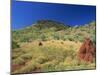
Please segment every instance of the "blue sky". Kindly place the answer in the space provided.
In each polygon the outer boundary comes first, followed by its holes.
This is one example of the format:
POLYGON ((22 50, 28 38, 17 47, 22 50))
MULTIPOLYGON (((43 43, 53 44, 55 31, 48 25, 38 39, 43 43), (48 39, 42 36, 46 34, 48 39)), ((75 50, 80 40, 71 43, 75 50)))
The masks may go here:
POLYGON ((12 2, 12 13, 11 17, 12 21, 12 29, 20 29, 31 25, 35 23, 39 20, 44 19, 57 21, 62 23, 74 26, 75 25, 83 25, 88 23, 94 20, 96 20, 96 7, 94 6, 90 6, 76 5, 62 4, 48 3, 32 2, 15 1, 14 1, 14 0, 12 2))

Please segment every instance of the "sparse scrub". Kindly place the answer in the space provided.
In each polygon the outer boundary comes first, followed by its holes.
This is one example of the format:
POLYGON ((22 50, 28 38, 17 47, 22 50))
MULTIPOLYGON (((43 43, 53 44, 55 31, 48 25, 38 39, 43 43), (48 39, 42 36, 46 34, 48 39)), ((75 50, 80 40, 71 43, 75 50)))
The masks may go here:
POLYGON ((90 36, 90 39, 91 37, 94 44, 94 46, 96 42, 95 33, 95 27, 94 22, 89 24, 90 25, 81 26, 77 27, 63 26, 63 24, 55 23, 52 21, 47 21, 43 20, 45 21, 39 21, 36 25, 25 28, 25 29, 13 31, 12 52, 12 64, 18 65, 25 64, 19 69, 15 70, 12 72, 13 74, 20 73, 26 73, 41 72, 58 71, 67 70, 71 70, 88 69, 95 69, 95 58, 93 63, 88 63, 83 61, 79 61, 78 56, 77 58, 77 53, 85 37, 90 36))

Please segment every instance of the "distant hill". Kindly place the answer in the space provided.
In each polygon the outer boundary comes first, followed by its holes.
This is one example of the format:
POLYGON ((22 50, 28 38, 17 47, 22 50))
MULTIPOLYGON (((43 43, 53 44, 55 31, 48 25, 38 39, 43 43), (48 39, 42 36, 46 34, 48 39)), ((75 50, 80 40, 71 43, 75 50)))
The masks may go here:
POLYGON ((66 26, 62 23, 56 21, 50 20, 40 20, 36 22, 38 23, 35 25, 35 26, 39 28, 40 27, 41 28, 45 28, 56 27, 58 29, 62 29, 67 27, 71 27, 68 25, 66 25, 66 26))
POLYGON ((13 31, 13 40, 20 42, 26 42, 32 40, 30 41, 38 39, 36 40, 48 40, 52 39, 59 40, 59 39, 66 40, 73 40, 71 41, 75 40, 79 41, 83 41, 84 38, 88 36, 92 38, 93 39, 95 39, 95 26, 96 28, 95 24, 96 25, 95 21, 91 22, 91 23, 80 26, 73 26, 73 27, 69 25, 66 25, 62 23, 50 20, 38 20, 40 21, 36 21, 38 22, 28 27, 18 30, 13 31))

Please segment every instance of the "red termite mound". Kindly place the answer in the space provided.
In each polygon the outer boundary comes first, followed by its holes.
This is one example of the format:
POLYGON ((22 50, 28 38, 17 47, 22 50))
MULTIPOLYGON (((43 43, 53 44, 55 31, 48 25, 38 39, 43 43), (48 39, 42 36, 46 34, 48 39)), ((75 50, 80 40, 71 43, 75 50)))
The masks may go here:
POLYGON ((92 40, 90 38, 86 38, 82 45, 81 46, 78 53, 79 59, 87 62, 93 62, 93 58, 95 57, 95 51, 96 49, 94 45, 93 44, 92 40))

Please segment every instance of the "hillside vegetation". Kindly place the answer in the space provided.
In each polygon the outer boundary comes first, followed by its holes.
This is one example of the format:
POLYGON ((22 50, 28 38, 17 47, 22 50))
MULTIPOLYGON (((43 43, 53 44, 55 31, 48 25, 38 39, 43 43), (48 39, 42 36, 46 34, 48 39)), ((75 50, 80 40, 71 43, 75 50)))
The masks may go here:
POLYGON ((38 20, 37 23, 23 29, 17 30, 12 31, 12 67, 12 72, 13 74, 18 73, 27 73, 42 72, 57 71, 68 70, 72 70, 89 69, 95 69, 95 58, 93 63, 87 63, 83 61, 81 62, 78 60, 77 53, 82 43, 86 37, 90 37, 94 44, 94 46, 96 42, 95 37, 95 28, 96 26, 95 21, 94 21, 90 23, 85 25, 76 26, 64 25, 63 23, 55 22, 57 21, 47 20, 38 20))

